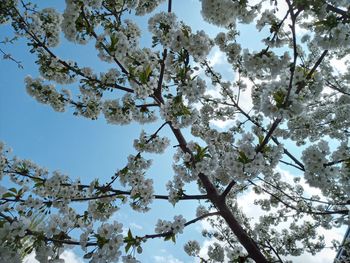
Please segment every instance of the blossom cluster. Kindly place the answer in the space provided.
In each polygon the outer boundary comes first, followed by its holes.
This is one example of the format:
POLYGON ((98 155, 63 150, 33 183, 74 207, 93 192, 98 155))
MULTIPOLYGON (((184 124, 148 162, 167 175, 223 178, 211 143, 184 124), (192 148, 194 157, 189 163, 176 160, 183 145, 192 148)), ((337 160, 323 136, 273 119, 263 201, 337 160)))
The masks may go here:
POLYGON ((84 19, 82 16, 79 1, 67 0, 66 3, 66 8, 63 14, 63 20, 61 26, 61 27, 66 39, 70 41, 79 43, 80 44, 86 44, 90 37, 86 31, 84 27, 84 19))
POLYGON ((184 249, 186 253, 190 256, 195 256, 199 253, 200 249, 200 245, 199 245, 198 241, 194 240, 190 241, 189 241, 184 245, 184 249))
MULTIPOLYGON (((212 41, 206 33, 202 30, 199 31, 197 31, 194 35, 193 33, 189 36, 188 40, 183 43, 183 47, 193 56, 195 62, 200 62, 204 60, 206 58, 210 51, 213 45, 212 41), (187 45, 185 44, 187 42, 187 45)), ((179 42, 175 45, 179 46, 179 42)), ((178 37, 176 40, 178 41, 178 37)))
POLYGON ((259 9, 259 5, 253 6, 248 10, 248 1, 237 1, 223 0, 225 1, 217 0, 202 0, 202 9, 201 11, 203 18, 209 22, 219 26, 228 27, 236 26, 235 25, 237 19, 244 23, 248 23, 252 21, 256 15, 257 10, 259 9))
MULTIPOLYGON (((341 167, 334 165, 328 165, 330 162, 329 157, 330 149, 327 141, 321 140, 316 144, 311 145, 304 150, 302 154, 302 159, 304 162, 305 167, 305 171, 304 176, 309 185, 315 187, 319 188, 325 195, 335 194, 341 197, 343 189, 340 188, 340 184, 344 184, 346 190, 348 189, 349 177, 348 179, 349 169, 347 162, 344 162, 341 167)), ((340 160, 347 160, 349 157, 349 147, 343 143, 339 146, 338 150, 334 152, 332 156, 336 164, 340 160), (340 154, 341 156, 337 155, 340 154)))
POLYGON ((215 242, 214 244, 209 246, 208 250, 208 254, 209 258, 210 258, 215 261, 219 262, 223 262, 224 260, 225 255, 223 247, 218 243, 215 242))
POLYGON ((282 72, 288 68, 291 59, 289 53, 285 52, 282 56, 278 56, 272 52, 267 52, 261 51, 261 53, 255 53, 251 54, 247 49, 245 49, 242 56, 244 68, 249 72, 254 72, 254 77, 264 79, 270 79, 268 80, 274 79, 282 72))
POLYGON ((26 85, 26 89, 29 95, 33 97, 39 102, 45 104, 49 104, 55 111, 63 112, 70 99, 70 91, 63 89, 61 94, 58 92, 52 84, 44 84, 44 79, 40 78, 33 79, 33 78, 29 76, 25 78, 26 85))
MULTIPOLYGON (((76 76, 72 71, 68 69, 66 65, 63 65, 62 60, 61 62, 59 58, 55 57, 52 57, 50 54, 40 49, 36 51, 38 51, 38 59, 37 63, 40 65, 39 70, 41 76, 47 80, 51 80, 57 82, 55 83, 64 84, 70 84, 76 81, 76 76)), ((73 68, 75 66, 73 62, 71 61, 65 61, 65 62, 68 66, 73 68)))
POLYGON ((31 21, 29 27, 30 32, 34 34, 44 43, 49 47, 54 47, 58 45, 60 40, 59 38, 60 30, 60 26, 62 21, 62 17, 60 13, 58 13, 55 9, 51 8, 45 8, 38 12, 28 15, 28 17, 31 21))
POLYGON ((241 45, 235 42, 230 42, 230 40, 234 40, 234 36, 231 34, 235 32, 230 31, 232 32, 230 32, 226 34, 222 32, 219 33, 215 38, 215 43, 220 49, 220 51, 224 52, 227 56, 227 60, 230 64, 234 65, 238 60, 241 54, 241 45))
POLYGON ((80 115, 93 120, 97 119, 100 113, 101 109, 101 97, 102 97, 101 93, 94 89, 87 87, 82 87, 81 85, 80 90, 80 94, 82 95, 78 95, 78 102, 72 105, 75 106, 75 110, 74 114, 76 115, 80 115))
POLYGON ((122 262, 125 263, 140 263, 140 261, 136 259, 136 258, 131 255, 126 255, 128 256, 123 256, 122 258, 122 262))
POLYGON ((181 128, 186 127, 192 124, 196 121, 198 115, 198 111, 195 109, 190 108, 190 106, 186 106, 182 100, 182 96, 178 96, 171 99, 168 99, 165 104, 162 105, 160 110, 161 116, 164 119, 171 122, 173 126, 177 128, 181 128))
POLYGON ((127 19, 119 27, 117 31, 113 26, 105 28, 104 32, 97 37, 95 46, 99 52, 98 57, 104 61, 111 62, 117 59, 122 62, 127 62, 126 58, 129 57, 127 54, 134 53, 139 49, 138 45, 141 32, 138 26, 132 21, 127 19))
POLYGON ((134 2, 133 6, 137 6, 135 8, 136 14, 137 15, 141 16, 151 12, 165 0, 128 0, 128 2, 134 2), (137 2, 137 5, 136 4, 137 2))
POLYGON ((189 103, 193 103, 197 102, 204 93, 206 89, 206 84, 204 80, 199 77, 197 77, 197 78, 189 80, 187 83, 179 85, 179 90, 188 101, 189 103))
POLYGON ((183 230, 185 226, 186 221, 181 214, 177 216, 174 216, 174 220, 173 222, 159 219, 156 225, 155 232, 161 234, 171 232, 174 234, 183 233, 183 230))
MULTIPOLYGON (((174 207, 177 202, 178 202, 180 197, 182 196, 184 184, 183 179, 180 177, 182 176, 174 176, 173 180, 168 182, 166 185, 166 188, 168 192, 168 200, 174 207)), ((174 168, 175 172, 176 171, 175 169, 177 168, 174 168)), ((180 167, 181 169, 181 166, 177 166, 180 167)))
POLYGON ((305 144, 306 138, 307 138, 311 141, 316 141, 320 138, 318 137, 327 135, 332 138, 336 138, 342 141, 347 141, 348 137, 343 132, 348 123, 348 119, 346 116, 350 113, 349 98, 346 96, 340 96, 338 97, 333 94, 320 96, 322 102, 318 104, 309 103, 305 109, 307 112, 294 117, 288 121, 288 134, 292 140, 294 140, 299 144, 305 144))
POLYGON ((140 154, 135 156, 131 155, 128 158, 128 163, 126 167, 117 173, 119 177, 120 181, 123 185, 128 185, 132 188, 130 197, 134 200, 131 203, 133 209, 141 211, 145 211, 150 210, 148 206, 153 200, 153 195, 154 191, 153 186, 153 179, 145 179, 145 171, 149 168, 151 164, 151 160, 145 160, 140 154))
POLYGON ((8 202, 1 201, 0 213, 14 213, 18 215, 3 224, 0 229, 0 240, 7 252, 2 257, 12 255, 15 260, 19 255, 10 253, 15 249, 22 249, 22 243, 15 240, 27 237, 42 236, 47 242, 35 242, 33 247, 36 253, 36 258, 41 262, 61 262, 59 256, 63 249, 58 249, 52 240, 71 239, 68 233, 78 230, 82 231, 79 242, 83 249, 87 249, 91 240, 96 239, 97 249, 90 255, 90 262, 115 262, 121 254, 120 248, 123 244, 122 225, 116 222, 112 224, 103 223, 94 230, 93 225, 94 221, 107 221, 116 209, 113 203, 115 197, 96 198, 99 187, 97 181, 93 182, 88 189, 82 188, 79 180, 73 182, 66 176, 55 170, 50 177, 47 170, 29 161, 16 158, 9 160, 3 152, 4 144, 1 144, 1 160, 5 160, 2 169, 13 183, 20 186, 19 190, 13 188, 0 190, 1 198, 8 198, 8 202), (80 215, 71 207, 71 200, 84 200, 84 198, 90 199, 86 212, 80 215), (34 222, 40 219, 41 212, 45 221, 38 225, 34 222), (50 215, 49 211, 60 211, 50 215), (48 215, 44 217, 45 210, 48 215), (18 200, 13 198, 17 196, 18 200))
POLYGON ((108 123, 117 124, 127 124, 131 122, 132 118, 132 111, 129 109, 120 105, 118 100, 105 100, 103 104, 102 111, 108 123))
POLYGON ((154 42, 159 42, 165 47, 169 47, 175 52, 181 52, 182 49, 185 49, 189 54, 193 56, 194 61, 198 62, 204 60, 209 53, 213 45, 212 41, 209 37, 203 30, 192 33, 189 27, 179 24, 176 19, 176 14, 162 12, 157 14, 150 18, 149 23, 149 29, 153 36, 154 42))
MULTIPOLYGON (((310 44, 313 43, 320 47, 324 49, 343 50, 349 48, 349 36, 350 28, 348 23, 342 23, 346 17, 341 16, 339 17, 333 13, 326 12, 327 5, 320 3, 315 2, 315 4, 319 10, 323 10, 320 12, 316 12, 314 13, 308 12, 308 14, 311 19, 300 25, 304 28, 310 29, 311 27, 313 30, 312 38, 310 34, 307 34, 307 40, 310 44)), ((342 6, 346 9, 348 3, 340 1, 337 1, 337 5, 342 6)))
POLYGON ((160 137, 157 135, 153 136, 155 135, 148 136, 143 130, 140 135, 139 139, 135 140, 134 141, 134 148, 140 152, 163 153, 164 151, 168 146, 170 142, 168 138, 166 137, 160 137))
POLYGON ((113 224, 103 223, 97 230, 97 240, 101 240, 104 244, 94 253, 90 261, 91 263, 110 262, 115 262, 121 256, 120 248, 123 244, 122 225, 114 221, 113 224))
POLYGON ((122 99, 122 105, 118 99, 114 100, 106 100, 103 102, 102 111, 108 123, 115 124, 120 124, 122 125, 130 123, 133 120, 137 121, 141 123, 147 123, 155 121, 157 117, 156 118, 155 112, 147 109, 137 108, 133 99, 130 94, 126 94, 122 99))

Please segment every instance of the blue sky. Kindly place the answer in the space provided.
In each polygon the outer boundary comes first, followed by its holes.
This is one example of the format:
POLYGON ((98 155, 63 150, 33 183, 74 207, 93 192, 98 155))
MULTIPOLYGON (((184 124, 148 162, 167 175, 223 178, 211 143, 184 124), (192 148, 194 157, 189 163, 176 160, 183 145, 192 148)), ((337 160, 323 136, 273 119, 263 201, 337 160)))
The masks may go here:
MULTIPOLYGON (((18 69, 15 63, 7 60, 0 60, 0 139, 13 149, 15 155, 25 159, 29 159, 51 171, 59 170, 74 178, 79 177, 85 184, 98 177, 101 181, 108 180, 118 168, 123 168, 126 163, 128 154, 137 153, 132 146, 133 140, 139 136, 140 131, 144 129, 148 132, 154 132, 157 128, 159 123, 143 126, 136 124, 125 126, 108 125, 103 118, 94 121, 79 117, 73 116, 71 110, 61 113, 53 111, 49 106, 38 103, 25 92, 24 79, 26 75, 39 76, 35 63, 35 56, 29 53, 24 41, 20 40, 11 45, 4 45, 0 44, 0 48, 9 53, 22 62, 24 69, 18 69)), ((126 205, 115 214, 113 218, 124 223, 126 228, 130 227, 135 234, 141 235, 153 233, 155 224, 158 218, 171 220, 174 215, 182 214, 189 220, 195 217, 196 201, 187 201, 176 205, 175 209, 167 201, 155 201, 150 212, 146 214, 135 213, 126 205)), ((184 242, 190 239, 201 239, 199 224, 188 227, 183 235, 179 235, 177 244, 160 240, 151 240, 144 246, 144 252, 141 256, 142 262, 167 262, 180 263, 175 258, 184 262, 192 262, 192 259, 186 256, 182 249, 184 242)), ((81 66, 89 66, 102 72, 113 66, 98 61, 94 52, 94 43, 78 47, 63 40, 62 45, 55 50, 58 55, 63 58, 76 60, 81 66)), ((212 38, 219 32, 217 28, 202 21, 200 14, 200 1, 176 0, 173 4, 173 9, 175 13, 195 30, 204 29, 212 38)), ((150 155, 154 161, 153 165, 148 174, 156 183, 156 192, 160 194, 166 194, 165 183, 170 179, 173 172, 171 168, 173 148, 169 147, 166 153, 162 155, 150 155)), ((251 49, 258 49, 260 44, 257 40, 256 31, 250 26, 242 26, 242 34, 240 38, 243 42, 245 47, 251 49)), ((231 80, 234 76, 234 72, 230 73, 226 64, 221 61, 220 55, 215 68, 226 72, 225 77, 231 80)), ((12 35, 8 26, 1 26, 0 31, 0 41, 12 35)), ((147 26, 147 16, 136 19, 145 30, 147 26)), ((54 6, 52 1, 35 1, 42 6, 54 6)), ((58 9, 63 10, 63 1, 55 1, 54 3, 58 9)), ((150 38, 146 34, 142 43, 149 46, 150 38)), ((161 135, 168 135, 172 137, 165 128, 161 135)), ((177 143, 173 139, 172 146, 177 143)), ((210 55, 213 59, 216 54, 210 55)), ((190 134, 185 131, 186 136, 190 134)))

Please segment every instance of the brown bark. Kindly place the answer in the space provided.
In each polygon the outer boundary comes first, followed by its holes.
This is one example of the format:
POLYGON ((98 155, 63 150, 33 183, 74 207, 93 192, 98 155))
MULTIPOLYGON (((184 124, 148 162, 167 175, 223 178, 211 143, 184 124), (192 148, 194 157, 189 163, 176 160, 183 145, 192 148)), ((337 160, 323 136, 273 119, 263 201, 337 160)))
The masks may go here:
MULTIPOLYGON (((208 198, 215 206, 218 210, 219 214, 224 218, 228 226, 237 238, 241 244, 247 251, 250 257, 258 263, 268 263, 268 261, 262 253, 256 243, 253 239, 249 237, 247 233, 236 219, 230 209, 226 203, 226 199, 224 195, 219 195, 215 187, 206 175, 201 172, 198 176, 201 182, 206 190, 208 198)), ((187 147, 187 143, 180 130, 175 128, 170 124, 172 130, 179 143, 179 147, 185 152, 191 153, 187 147)))

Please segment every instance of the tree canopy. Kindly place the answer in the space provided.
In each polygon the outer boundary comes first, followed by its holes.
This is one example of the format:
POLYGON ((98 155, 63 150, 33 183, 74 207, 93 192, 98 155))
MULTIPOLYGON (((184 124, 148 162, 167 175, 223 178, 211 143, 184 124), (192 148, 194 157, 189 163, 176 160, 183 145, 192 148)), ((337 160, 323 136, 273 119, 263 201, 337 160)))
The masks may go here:
MULTIPOLYGON (((211 38, 205 30, 194 30, 173 11, 173 0, 66 0, 64 11, 54 7, 42 7, 40 1, 6 0, 0 2, 0 23, 12 28, 15 38, 2 41, 9 44, 23 38, 36 58, 39 77, 27 76, 24 81, 27 93, 40 103, 49 105, 57 112, 67 112, 92 120, 104 117, 110 125, 140 124, 145 128, 134 141, 135 153, 125 153, 125 166, 116 168, 109 180, 75 180, 59 171, 49 171, 34 162, 13 156, 4 143, 0 143, 0 179, 4 182, 0 188, 0 262, 20 262, 23 256, 34 251, 39 262, 61 262, 60 255, 68 245, 80 247, 89 262, 137 262, 144 243, 156 238, 171 242, 185 231, 188 226, 205 220, 212 227, 202 232, 204 237, 214 241, 203 256, 198 240, 188 240, 183 251, 201 262, 290 262, 305 253, 315 254, 325 249, 349 249, 350 242, 326 244, 321 230, 349 226, 350 209, 350 118, 350 3, 346 0, 200 0, 203 21, 217 26, 218 34, 211 38), (138 212, 148 212, 152 203, 167 199, 174 208, 173 220, 155 219, 154 232, 138 236, 130 229, 126 232, 120 222, 110 220, 117 210, 129 205, 138 212), (75 60, 73 50, 69 59, 59 57, 56 47, 71 42, 76 49, 81 45, 90 45, 100 60, 111 69, 102 72, 97 68, 79 65, 75 60), (175 148, 172 162, 166 164, 174 170, 164 188, 168 191, 165 196, 153 190, 157 177, 148 172, 152 164, 151 158, 157 159, 160 154, 169 154, 168 148, 175 148), (234 79, 228 80, 211 63, 209 54, 214 49, 220 50, 234 79), (257 30, 256 40, 263 47, 258 50, 248 49, 241 37, 245 24, 257 30), (259 213, 254 219, 248 216, 241 207, 242 197, 247 194, 255 195, 254 205, 259 213), (177 203, 192 200, 197 218, 187 218, 176 213, 177 203), (141 17, 148 17, 147 32, 139 22, 141 17), (281 169, 288 169, 293 176, 286 178, 281 169), (145 131, 150 124, 158 126, 153 132, 145 131), (146 33, 151 38, 149 45, 142 39, 146 33), (304 189, 314 189, 319 194, 311 194, 304 189), (343 62, 343 71, 335 66, 343 62)), ((15 54, 8 54, 0 48, 5 58, 21 65, 15 54)), ((345 257, 336 262, 347 262, 345 257)))

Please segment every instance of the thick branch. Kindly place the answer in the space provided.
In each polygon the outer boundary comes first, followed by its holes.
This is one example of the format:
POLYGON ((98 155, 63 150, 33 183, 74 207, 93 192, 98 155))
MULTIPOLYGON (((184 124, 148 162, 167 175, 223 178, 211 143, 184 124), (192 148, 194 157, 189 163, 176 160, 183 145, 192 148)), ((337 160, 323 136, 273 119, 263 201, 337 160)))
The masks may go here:
POLYGON ((339 8, 332 6, 334 5, 328 4, 327 5, 327 10, 334 12, 340 15, 345 18, 350 18, 349 13, 346 11, 339 8))
POLYGON ((236 183, 235 179, 234 181, 233 179, 229 184, 224 191, 221 196, 223 197, 221 198, 225 198, 229 193, 236 183))

